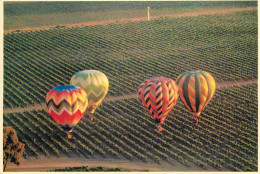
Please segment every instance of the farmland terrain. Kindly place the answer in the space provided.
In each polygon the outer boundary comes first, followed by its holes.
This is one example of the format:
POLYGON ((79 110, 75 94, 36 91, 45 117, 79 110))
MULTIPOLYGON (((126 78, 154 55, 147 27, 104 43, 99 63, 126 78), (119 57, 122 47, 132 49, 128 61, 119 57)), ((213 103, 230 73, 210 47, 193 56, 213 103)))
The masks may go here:
MULTIPOLYGON (((43 104, 28 105, 25 107, 7 108, 6 108, 2 111, 5 113, 26 112, 24 111, 38 110, 47 109, 46 103, 41 103, 43 104)), ((251 79, 253 80, 241 81, 229 81, 216 84, 216 88, 218 89, 222 88, 226 88, 236 86, 242 86, 251 84, 258 83, 258 80, 256 79, 251 79)), ((108 96, 105 98, 104 97, 104 102, 109 101, 113 101, 117 100, 126 99, 137 98, 137 93, 130 93, 132 94, 128 94, 120 96, 116 96, 112 97, 108 96)))
MULTIPOLYGON (((43 30, 56 28, 73 27, 78 27, 96 25, 103 25, 112 23, 127 22, 131 22, 142 21, 147 20, 147 17, 136 17, 134 18, 121 18, 113 20, 103 20, 97 21, 85 22, 69 24, 65 24, 63 23, 59 25, 50 25, 46 26, 30 27, 21 28, 9 29, 5 29, 4 32, 6 34, 16 32, 23 32, 30 31, 43 30)), ((188 16, 208 15, 213 14, 229 13, 233 12, 242 11, 256 10, 258 8, 254 7, 245 7, 243 8, 228 8, 212 10, 213 9, 204 9, 199 11, 195 11, 189 12, 191 11, 186 12, 182 12, 173 14, 167 14, 169 15, 163 14, 164 15, 154 16, 150 17, 151 20, 154 19, 167 17, 176 18, 188 16)))
MULTIPOLYGON (((138 163, 155 171, 257 171, 257 148, 258 124, 257 111, 258 107, 257 94, 258 87, 257 74, 257 12, 254 5, 243 2, 218 5, 206 4, 208 8, 215 12, 221 8, 222 12, 209 15, 191 15, 169 16, 167 9, 164 17, 154 19, 150 21, 129 21, 99 25, 62 27, 33 31, 6 33, 4 37, 4 126, 11 126, 17 131, 19 139, 27 145, 23 161, 24 166, 11 166, 11 170, 32 171, 47 170, 57 167, 49 164, 54 158, 58 161, 74 159, 78 159, 70 164, 76 166, 92 164, 98 161, 105 166, 110 167, 105 161, 114 159, 113 167, 117 167, 121 160, 123 168, 142 169, 138 163), (163 133, 155 130, 156 126, 152 118, 142 106, 136 97, 138 86, 144 79, 157 76, 165 76, 175 80, 180 73, 195 69, 199 69, 211 72, 217 83, 217 89, 213 98, 199 118, 199 124, 193 124, 191 115, 179 99, 176 105, 166 119, 163 133), (95 112, 93 121, 84 118, 78 124, 72 133, 72 139, 68 141, 65 134, 48 115, 44 103, 46 94, 53 86, 68 84, 72 75, 82 69, 96 69, 105 73, 108 77, 110 84, 109 92, 103 103, 95 112), (244 10, 225 11, 224 8, 235 8, 244 10), (47 165, 42 168, 38 163, 47 165), (153 167, 147 163, 154 163, 153 167)), ((28 15, 40 7, 32 3, 32 10, 18 15, 15 10, 20 5, 9 3, 13 10, 7 11, 5 25, 5 29, 33 27, 33 23, 7 27, 15 15, 19 16, 28 15)), ((166 3, 158 9, 158 16, 170 5, 166 3)), ((192 9, 201 13, 205 8, 200 4, 192 9)), ((185 14, 185 10, 193 8, 188 4, 178 12, 185 14)), ((106 3, 102 3, 101 7, 96 4, 97 10, 105 7, 106 3)), ((134 2, 131 7, 135 10, 139 8, 134 2)), ((49 12, 42 10, 42 16, 46 16, 49 12)), ((116 20, 120 19, 115 17, 101 20, 116 20)), ((97 17, 91 21, 99 21, 97 17)), ((120 15, 126 18, 133 17, 120 15)))
POLYGON ((9 2, 4 2, 4 30, 16 29, 30 27, 35 27, 55 25, 55 26, 67 24, 74 24, 86 22, 86 23, 90 23, 98 21, 117 20, 124 18, 128 19, 131 18, 143 18, 147 16, 147 7, 151 6, 151 16, 172 15, 194 12, 199 13, 206 10, 210 11, 234 8, 238 8, 257 7, 257 1, 243 2, 133 2, 128 2, 21 2, 17 3, 9 2))

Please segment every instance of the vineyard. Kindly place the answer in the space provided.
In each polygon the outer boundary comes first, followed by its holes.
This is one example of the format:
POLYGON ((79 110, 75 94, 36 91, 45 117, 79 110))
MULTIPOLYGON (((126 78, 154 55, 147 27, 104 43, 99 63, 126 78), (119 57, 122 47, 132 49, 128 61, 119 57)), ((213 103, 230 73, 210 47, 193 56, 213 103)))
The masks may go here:
POLYGON ((137 99, 119 100, 104 103, 95 115, 95 119, 91 122, 87 119, 83 119, 75 128, 72 134, 74 138, 70 141, 66 141, 65 134, 47 114, 45 110, 11 114, 4 114, 4 125, 10 125, 16 130, 22 142, 26 144, 26 152, 27 156, 36 156, 43 155, 50 156, 54 155, 59 156, 70 155, 71 152, 88 158, 92 156, 108 157, 134 159, 144 161, 151 159, 158 163, 165 161, 171 163, 172 159, 176 160, 183 164, 188 166, 192 163, 204 168, 212 167, 218 170, 247 171, 257 171, 257 95, 257 84, 247 85, 249 86, 218 89, 214 98, 200 118, 200 123, 196 125, 193 124, 191 115, 186 110, 185 106, 179 101, 167 119, 164 131, 160 133, 155 130, 155 124, 153 120, 143 107, 139 104, 137 99))
POLYGON ((63 29, 30 32, 15 34, 5 34, 4 39, 4 108, 23 107, 30 104, 43 102, 46 94, 50 89, 57 85, 68 84, 71 77, 74 73, 84 69, 96 69, 106 73, 110 82, 109 96, 119 96, 125 94, 136 92, 138 86, 144 79, 156 76, 164 76, 176 79, 179 74, 192 69, 202 69, 213 74, 217 82, 240 80, 257 78, 257 11, 235 13, 235 14, 193 17, 189 17, 174 19, 166 18, 149 22, 125 23, 63 29))
POLYGON ((28 27, 48 26, 51 25, 58 26, 62 26, 65 24, 72 24, 77 23, 110 20, 117 20, 121 18, 125 18, 146 17, 146 12, 147 6, 151 7, 153 16, 169 14, 178 14, 186 12, 193 12, 211 9, 224 9, 238 7, 238 8, 252 6, 256 7, 258 3, 253 1, 247 2, 178 2, 135 2, 131 1, 125 2, 101 2, 87 2, 89 1, 81 2, 80 1, 74 2, 65 1, 57 2, 46 2, 21 2, 17 3, 9 2, 5 2, 4 7, 4 30, 28 27))
MULTIPOLYGON (((149 21, 115 23, 111 24, 80 27, 62 28, 55 28, 47 30, 21 32, 4 34, 4 109, 9 108, 25 107, 34 104, 41 104, 45 102, 46 93, 55 86, 68 84, 72 75, 84 69, 94 69, 102 71, 107 75, 110 84, 107 98, 118 97, 112 100, 107 100, 96 110, 93 122, 84 117, 77 125, 72 133, 72 139, 68 141, 64 132, 48 115, 46 109, 3 114, 3 126, 12 126, 17 132, 20 141, 26 144, 25 158, 45 156, 50 157, 70 157, 74 155, 84 158, 96 157, 134 160, 142 162, 152 161, 159 164, 165 162, 172 164, 176 161, 188 167, 194 165, 206 170, 231 171, 258 171, 258 165, 258 102, 257 97, 258 85, 254 84, 217 89, 213 98, 199 118, 199 124, 194 124, 191 116, 180 99, 168 116, 164 125, 164 131, 160 132, 155 130, 156 126, 152 118, 141 105, 137 98, 126 98, 122 97, 137 92, 139 84, 145 79, 157 76, 164 76, 176 80, 177 76, 186 71, 201 69, 211 73, 218 84, 228 82, 253 80, 257 79, 258 46, 257 31, 257 11, 253 10, 227 14, 203 15, 192 17, 172 18, 166 17, 149 21)), ((162 6, 156 8, 158 13, 164 10, 169 2, 165 2, 162 6)), ((139 10, 134 2, 130 8, 139 10)), ((187 1, 186 8, 191 8, 187 1)), ((105 1, 102 8, 106 7, 105 1)), ((223 1, 222 8, 226 5, 223 1)))

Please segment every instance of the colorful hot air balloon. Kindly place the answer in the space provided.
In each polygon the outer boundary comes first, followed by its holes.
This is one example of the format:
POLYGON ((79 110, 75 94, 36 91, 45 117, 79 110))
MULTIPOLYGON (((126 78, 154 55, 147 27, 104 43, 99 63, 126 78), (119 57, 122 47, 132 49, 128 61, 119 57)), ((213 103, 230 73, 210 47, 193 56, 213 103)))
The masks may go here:
POLYGON ((70 139, 71 137, 70 133, 78 122, 81 119, 85 112, 88 104, 88 100, 87 95, 83 89, 79 87, 71 85, 61 85, 63 86, 59 86, 55 87, 48 92, 46 96, 46 102, 49 115, 50 115, 57 124, 61 126, 68 136, 67 138, 70 139))
MULTIPOLYGON (((75 85, 80 87, 84 89, 87 94, 88 98, 88 102, 89 102, 88 106, 87 111, 89 114, 93 114, 97 107, 99 106, 106 95, 108 91, 109 86, 109 82, 108 79, 105 74, 99 71, 95 70, 85 70, 78 72, 71 77, 70 83, 71 85, 75 85)), ((93 119, 91 115, 90 117, 91 121, 93 119)))
POLYGON ((162 127, 161 124, 164 123, 166 117, 176 103, 178 96, 178 88, 174 81, 171 79, 164 77, 155 77, 153 78, 147 79, 139 85, 138 97, 142 103, 147 109, 150 114, 154 117, 155 122, 159 124, 158 127, 158 131, 162 131, 162 127))
POLYGON ((177 78, 176 82, 179 88, 179 94, 181 99, 188 109, 194 116, 195 122, 198 123, 198 119, 197 116, 199 116, 201 112, 206 106, 212 98, 215 91, 215 81, 213 77, 207 72, 205 71, 198 70, 196 71, 192 71, 186 72, 182 74, 177 78))

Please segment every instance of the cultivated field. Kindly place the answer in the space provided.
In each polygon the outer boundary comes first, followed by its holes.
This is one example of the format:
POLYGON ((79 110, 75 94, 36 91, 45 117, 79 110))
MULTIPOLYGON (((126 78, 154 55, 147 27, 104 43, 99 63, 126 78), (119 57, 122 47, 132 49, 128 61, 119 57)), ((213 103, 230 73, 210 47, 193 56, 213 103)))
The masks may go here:
POLYGON ((69 157, 71 153, 75 153, 83 157, 90 158, 93 156, 121 158, 126 158, 130 160, 139 160, 143 161, 151 159, 159 163, 164 160, 170 163, 174 159, 185 165, 190 165, 193 163, 203 168, 213 167, 219 170, 246 171, 257 171, 257 84, 241 87, 237 87, 221 89, 217 90, 215 97, 201 116, 199 124, 194 125, 191 115, 187 112, 183 104, 179 101, 175 108, 167 118, 164 131, 160 133, 155 130, 155 124, 146 111, 139 103, 137 99, 118 100, 104 103, 98 110, 95 115, 95 119, 91 122, 87 119, 83 119, 75 128, 72 134, 73 140, 66 141, 65 134, 61 128, 57 127, 54 121, 52 121, 45 110, 11 114, 4 114, 4 125, 9 125, 18 131, 20 139, 26 144, 26 152, 28 156, 38 156, 42 154, 48 156, 56 155, 61 156, 67 155, 69 157))
POLYGON ((256 1, 246 2, 175 2, 102 2, 81 2, 76 2, 14 2, 5 2, 4 9, 4 29, 7 30, 29 27, 50 26, 48 25, 61 26, 67 24, 73 24, 85 22, 93 22, 111 20, 118 20, 124 18, 138 18, 147 16, 147 7, 150 6, 152 10, 150 15, 155 16, 162 15, 179 14, 187 12, 199 12, 205 10, 240 8, 248 7, 257 5, 256 1))
POLYGON ((23 106, 34 103, 39 103, 43 102, 46 94, 53 86, 68 84, 72 75, 82 69, 97 69, 103 72, 108 76, 110 83, 109 96, 116 96, 136 92, 138 86, 144 79, 156 76, 165 76, 171 78, 176 79, 178 75, 186 71, 194 69, 202 69, 213 74, 217 82, 240 80, 245 80, 257 78, 257 11, 250 11, 248 12, 241 12, 224 15, 210 15, 195 17, 187 17, 174 19, 166 18, 150 21, 138 22, 81 27, 40 31, 12 34, 6 34, 4 37, 5 41, 4 48, 5 55, 4 64, 4 85, 5 89, 4 96, 4 108, 23 106))
MULTIPOLYGON (((17 132, 19 139, 26 144, 26 158, 32 158, 40 156, 70 158, 76 156, 80 158, 117 159, 145 162, 150 161, 160 164, 165 162, 174 165, 176 161, 188 167, 193 166, 206 170, 233 171, 257 171, 257 145, 258 127, 257 108, 257 11, 253 9, 237 12, 218 14, 180 17, 176 18, 164 17, 149 21, 110 23, 112 24, 75 27, 60 27, 47 30, 16 32, 4 35, 4 125, 12 126, 17 132), (156 76, 165 76, 175 80, 178 75, 186 71, 199 69, 204 70, 213 75, 217 83, 217 89, 213 98, 199 118, 199 124, 194 124, 191 116, 180 99, 167 118, 163 132, 156 132, 154 120, 141 105, 137 98, 137 92, 138 86, 144 79, 156 76), (96 69, 105 73, 108 77, 110 84, 108 95, 102 105, 97 109, 92 122, 84 118, 79 122, 72 133, 73 138, 68 141, 64 133, 48 115, 46 109, 34 107, 35 103, 43 106, 46 94, 53 86, 68 84, 72 75, 82 69, 96 69), (28 108, 27 111, 18 112, 17 108, 28 108), (239 85, 234 85, 235 81, 239 81, 239 85), (243 82, 249 82, 254 84, 248 84, 243 82)), ((213 4, 207 4, 206 8, 228 8, 227 4, 217 6, 213 4)), ((160 16, 169 2, 165 2, 157 11, 160 16)), ((238 2, 234 7, 245 7, 253 4, 238 2)), ((180 5, 181 12, 193 7, 187 3, 185 8, 180 5)), ((199 5, 193 8, 194 12, 205 6, 199 5)), ((109 3, 103 2, 100 8, 96 3, 97 10, 109 3)), ((138 10, 137 6, 133 2, 131 8, 138 10)), ((21 27, 33 26, 27 23, 21 27)), ((148 7, 145 2, 143 6, 148 7)))

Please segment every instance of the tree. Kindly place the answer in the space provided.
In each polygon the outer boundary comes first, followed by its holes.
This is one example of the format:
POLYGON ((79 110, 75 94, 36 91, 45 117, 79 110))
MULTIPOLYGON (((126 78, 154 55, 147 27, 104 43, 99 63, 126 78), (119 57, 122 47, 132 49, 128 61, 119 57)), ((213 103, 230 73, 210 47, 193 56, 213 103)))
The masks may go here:
POLYGON ((4 172, 6 169, 6 167, 9 162, 12 162, 16 164, 16 165, 20 165, 20 160, 23 153, 25 149, 25 145, 23 143, 19 142, 16 132, 12 127, 4 127, 3 130, 3 162, 4 172))

